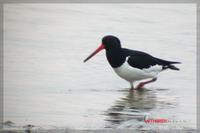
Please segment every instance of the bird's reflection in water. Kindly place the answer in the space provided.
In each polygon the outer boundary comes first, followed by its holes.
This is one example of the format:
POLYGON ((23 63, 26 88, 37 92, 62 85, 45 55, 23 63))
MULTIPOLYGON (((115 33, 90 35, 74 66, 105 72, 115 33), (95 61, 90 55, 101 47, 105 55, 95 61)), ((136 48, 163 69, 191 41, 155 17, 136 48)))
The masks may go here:
POLYGON ((147 113, 154 108, 155 108, 156 104, 156 97, 155 92, 150 90, 144 89, 140 90, 137 90, 124 92, 125 96, 116 101, 114 105, 106 111, 106 115, 108 116, 106 120, 107 121, 109 122, 109 126, 106 128, 111 128, 119 126, 120 124, 130 120, 140 121, 144 121, 144 119, 147 113))

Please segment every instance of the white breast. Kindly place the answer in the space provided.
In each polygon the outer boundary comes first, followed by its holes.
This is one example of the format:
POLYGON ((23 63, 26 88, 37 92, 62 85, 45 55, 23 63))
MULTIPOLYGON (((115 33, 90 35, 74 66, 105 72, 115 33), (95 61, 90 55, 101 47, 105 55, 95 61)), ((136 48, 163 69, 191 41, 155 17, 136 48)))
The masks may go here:
POLYGON ((127 63, 127 61, 125 61, 125 63, 120 66, 121 67, 114 68, 114 70, 117 74, 118 75, 122 78, 130 82, 134 82, 135 81, 149 78, 153 78, 157 76, 158 73, 162 71, 162 66, 157 65, 153 66, 152 66, 149 68, 141 69, 135 68, 131 66, 127 63))

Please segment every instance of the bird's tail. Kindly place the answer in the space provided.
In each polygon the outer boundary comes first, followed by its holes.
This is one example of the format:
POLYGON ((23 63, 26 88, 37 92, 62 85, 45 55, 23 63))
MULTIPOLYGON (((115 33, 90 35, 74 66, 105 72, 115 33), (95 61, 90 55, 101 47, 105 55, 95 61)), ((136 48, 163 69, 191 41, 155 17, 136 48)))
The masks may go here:
POLYGON ((177 70, 181 70, 174 65, 171 64, 181 64, 181 62, 170 61, 159 59, 158 59, 161 63, 163 66, 163 70, 168 69, 177 70))
POLYGON ((171 64, 168 65, 164 66, 163 66, 162 70, 169 69, 175 70, 179 71, 180 69, 175 66, 171 64))
POLYGON ((179 70, 177 71, 181 70, 175 66, 170 64, 168 67, 170 69, 175 70, 179 70))

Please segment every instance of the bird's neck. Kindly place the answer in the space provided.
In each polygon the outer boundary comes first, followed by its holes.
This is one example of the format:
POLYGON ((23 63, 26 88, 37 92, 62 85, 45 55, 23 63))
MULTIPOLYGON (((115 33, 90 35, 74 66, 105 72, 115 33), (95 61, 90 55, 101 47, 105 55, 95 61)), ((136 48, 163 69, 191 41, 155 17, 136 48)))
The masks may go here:
POLYGON ((120 49, 107 50, 106 52, 106 56, 108 61, 110 65, 114 68, 120 67, 125 61, 125 57, 126 58, 122 52, 122 51, 121 47, 120 49))

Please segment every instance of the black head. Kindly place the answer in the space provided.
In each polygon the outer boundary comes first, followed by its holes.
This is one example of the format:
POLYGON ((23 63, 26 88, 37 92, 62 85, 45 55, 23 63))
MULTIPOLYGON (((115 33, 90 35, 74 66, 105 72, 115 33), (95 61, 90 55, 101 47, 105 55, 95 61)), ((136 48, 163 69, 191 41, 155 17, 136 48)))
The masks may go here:
POLYGON ((117 37, 110 35, 106 36, 105 35, 102 39, 102 45, 104 45, 105 49, 108 50, 119 48, 121 48, 121 44, 119 39, 117 37))
POLYGON ((100 51, 104 49, 106 49, 107 53, 109 50, 109 52, 115 50, 113 51, 121 49, 121 46, 120 41, 117 37, 110 35, 106 35, 108 36, 104 36, 102 40, 102 44, 91 54, 83 61, 85 62, 95 55, 100 51))

